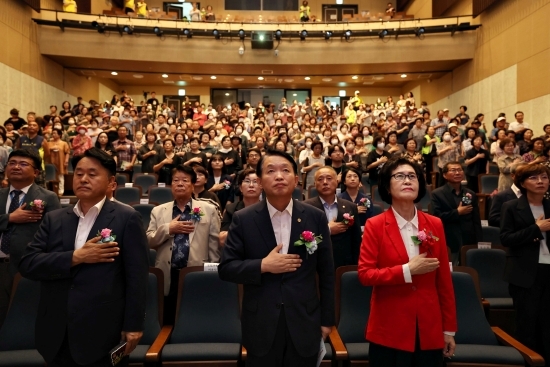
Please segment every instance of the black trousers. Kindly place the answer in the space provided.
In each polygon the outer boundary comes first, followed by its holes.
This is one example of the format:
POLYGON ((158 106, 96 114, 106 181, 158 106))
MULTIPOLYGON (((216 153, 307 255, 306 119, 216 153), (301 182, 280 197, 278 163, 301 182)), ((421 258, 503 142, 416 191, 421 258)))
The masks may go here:
POLYGON ((174 325, 176 312, 178 291, 178 284, 180 271, 179 269, 171 268, 171 278, 169 294, 164 299, 164 311, 163 320, 166 325, 174 325))
POLYGON ((443 353, 442 349, 428 350, 420 350, 420 340, 417 326, 415 352, 409 352, 383 346, 371 342, 369 349, 369 367, 436 367, 443 366, 443 353))
POLYGON ((466 175, 467 185, 467 187, 476 193, 479 193, 479 185, 478 176, 472 176, 466 175))
POLYGON ((269 352, 263 356, 256 356, 249 353, 248 352, 246 364, 247 367, 316 367, 318 354, 308 357, 303 357, 298 353, 293 344, 287 325, 284 307, 281 310, 273 344, 269 352))
POLYGON ((546 264, 538 264, 536 277, 534 285, 530 288, 525 288, 510 284, 509 289, 510 295, 512 296, 516 313, 516 332, 515 336, 518 341, 542 355, 546 362, 546 366, 550 366, 550 333, 550 265, 546 264))
MULTIPOLYGON (((68 336, 66 331, 62 345, 56 356, 52 362, 48 364, 48 367, 108 367, 112 366, 111 364, 110 355, 107 355, 99 360, 91 364, 83 365, 76 363, 73 358, 70 351, 68 341, 68 336)), ((117 367, 124 367, 128 366, 129 358, 125 356, 122 361, 117 364, 117 367)), ((117 345, 113 345, 113 349, 114 347, 117 345)))

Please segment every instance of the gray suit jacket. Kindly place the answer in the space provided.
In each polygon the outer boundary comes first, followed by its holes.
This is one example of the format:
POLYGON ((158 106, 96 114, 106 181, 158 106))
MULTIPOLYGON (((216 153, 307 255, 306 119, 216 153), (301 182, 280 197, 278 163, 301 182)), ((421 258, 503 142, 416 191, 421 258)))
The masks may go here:
MULTIPOLYGON (((16 224, 11 238, 10 253, 10 273, 13 275, 17 273, 20 260, 28 243, 32 240, 40 225, 41 221, 33 223, 16 224)), ((27 194, 22 202, 27 204, 25 210, 30 210, 30 203, 36 199, 40 199, 46 202, 44 215, 49 212, 61 208, 58 196, 54 193, 43 188, 33 183, 29 189, 27 194)), ((6 206, 10 189, 10 187, 0 189, 0 234, 6 233, 9 223, 9 216, 7 213, 6 206)))

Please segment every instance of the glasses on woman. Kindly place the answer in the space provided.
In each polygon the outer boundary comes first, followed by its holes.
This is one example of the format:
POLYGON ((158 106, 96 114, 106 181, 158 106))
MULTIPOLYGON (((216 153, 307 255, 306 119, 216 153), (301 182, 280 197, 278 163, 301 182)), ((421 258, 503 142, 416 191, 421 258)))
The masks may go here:
POLYGON ((405 181, 405 179, 408 179, 410 181, 416 181, 418 178, 416 174, 414 173, 405 174, 403 173, 397 173, 390 176, 392 177, 397 181, 405 181))
POLYGON ((242 184, 249 186, 254 186, 252 185, 256 186, 260 184, 259 183, 257 180, 250 180, 246 179, 248 180, 243 180, 242 184))
POLYGON ((543 181, 548 181, 549 179, 548 175, 532 175, 534 176, 529 176, 527 179, 530 181, 534 182, 543 181))

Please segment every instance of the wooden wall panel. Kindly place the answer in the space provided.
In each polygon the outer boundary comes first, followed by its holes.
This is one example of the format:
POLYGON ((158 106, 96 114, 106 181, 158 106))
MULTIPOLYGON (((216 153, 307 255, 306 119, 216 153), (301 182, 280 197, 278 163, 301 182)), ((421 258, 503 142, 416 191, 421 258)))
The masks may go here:
POLYGON ((473 16, 476 17, 479 15, 489 7, 493 5, 493 4, 502 1, 500 0, 473 0, 473 16))

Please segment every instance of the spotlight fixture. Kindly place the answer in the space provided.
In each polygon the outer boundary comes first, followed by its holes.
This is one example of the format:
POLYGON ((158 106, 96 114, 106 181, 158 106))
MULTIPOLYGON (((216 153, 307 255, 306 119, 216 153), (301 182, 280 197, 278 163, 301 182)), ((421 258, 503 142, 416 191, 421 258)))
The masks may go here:
POLYGON ((110 73, 112 74, 110 75, 116 76, 119 74, 115 71, 114 71, 110 73))
POLYGON ((416 37, 420 37, 425 34, 425 29, 424 27, 420 27, 415 30, 416 37))
POLYGON ((258 76, 258 80, 264 80, 264 77, 260 76, 259 78, 258 76))
POLYGON ((346 40, 349 40, 352 34, 352 31, 351 30, 347 30, 344 32, 344 36, 346 40))
POLYGON ((123 27, 123 31, 128 34, 131 35, 133 34, 133 27, 128 25, 127 25, 123 27))
POLYGON ((282 37, 282 31, 278 29, 278 30, 275 31, 275 39, 278 41, 280 41, 282 37))
POLYGON ((352 79, 356 80, 359 78, 357 77, 359 76, 355 75, 351 77, 353 78, 352 79))
POLYGON ((217 77, 215 76, 211 76, 212 81, 213 80, 217 79, 217 77))
POLYGON ((184 28, 186 29, 183 29, 183 33, 186 37, 187 35, 187 38, 192 38, 192 33, 188 28, 184 28))
POLYGON ((103 33, 105 32, 105 26, 104 24, 100 24, 96 21, 93 21, 91 24, 93 28, 97 29, 98 33, 102 34, 103 33))
POLYGON ((215 38, 216 39, 220 39, 221 36, 219 31, 216 29, 215 28, 212 32, 212 33, 215 38))
POLYGON ((155 34, 159 37, 162 37, 163 33, 163 31, 158 27, 154 27, 153 30, 155 34))
POLYGON ((332 37, 333 33, 332 31, 326 31, 324 34, 324 36, 325 40, 329 40, 332 37))
POLYGON ((245 38, 245 31, 242 29, 241 28, 238 32, 238 35, 240 40, 244 40, 245 38))
POLYGON ((311 78, 308 76, 304 78, 306 81, 309 81, 311 78))
POLYGON ((389 34, 388 30, 386 29, 382 30, 378 33, 379 38, 382 39, 389 34))
POLYGON ((168 74, 162 74, 162 78, 168 78, 168 74))
POLYGON ((406 78, 407 76, 407 74, 401 74, 401 78, 406 78))
POLYGON ((301 41, 303 41, 307 38, 308 34, 308 31, 306 30, 302 30, 300 33, 300 37, 301 41))

